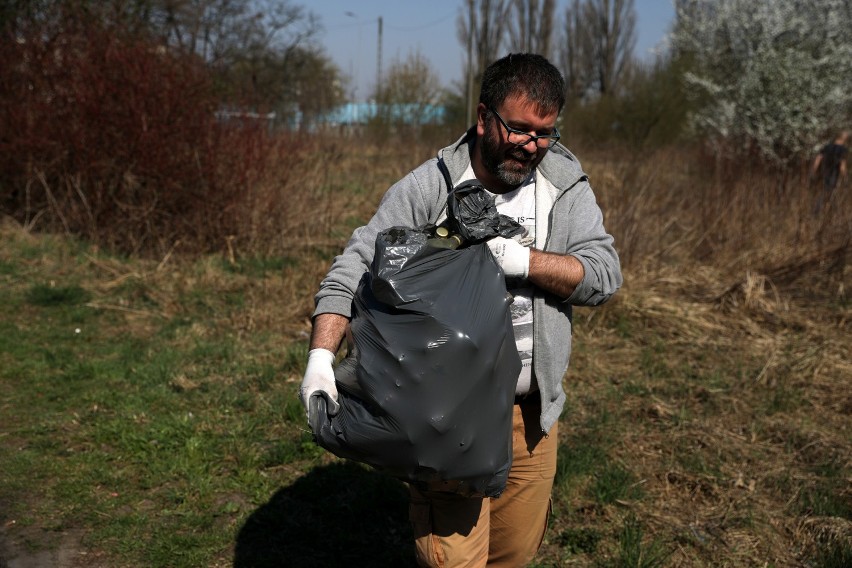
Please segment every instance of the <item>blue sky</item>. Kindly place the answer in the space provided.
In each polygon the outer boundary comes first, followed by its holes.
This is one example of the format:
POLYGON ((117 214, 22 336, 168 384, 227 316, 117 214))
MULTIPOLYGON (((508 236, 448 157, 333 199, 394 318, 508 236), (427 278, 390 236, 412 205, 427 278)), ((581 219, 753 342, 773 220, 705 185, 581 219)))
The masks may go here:
MULTIPOLYGON (((465 0, 313 0, 300 3, 320 17, 325 29, 319 40, 327 52, 345 74, 353 78, 354 99, 361 102, 368 97, 375 84, 378 55, 378 18, 382 16, 382 67, 385 71, 393 61, 405 59, 409 54, 418 51, 428 59, 447 87, 461 79, 464 50, 456 38, 456 18, 460 9, 467 4, 465 0)), ((663 40, 674 17, 673 0, 634 0, 637 16, 637 33, 636 56, 649 58, 651 50, 663 40)), ((557 0, 557 17, 561 20, 568 0, 557 0)))

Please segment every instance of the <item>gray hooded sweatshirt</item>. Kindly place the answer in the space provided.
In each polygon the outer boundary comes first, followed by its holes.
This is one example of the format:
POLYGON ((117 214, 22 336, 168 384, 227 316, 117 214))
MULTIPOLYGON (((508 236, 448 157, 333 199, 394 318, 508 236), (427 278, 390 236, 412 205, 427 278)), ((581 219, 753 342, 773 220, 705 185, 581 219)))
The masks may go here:
MULTIPOLYGON (((547 433, 560 416, 566 396, 562 386, 562 379, 568 367, 571 349, 572 305, 597 306, 608 300, 622 284, 619 258, 613 246, 613 239, 603 227, 603 216, 579 161, 562 144, 557 144, 545 156, 537 168, 536 189, 536 248, 555 253, 572 255, 582 263, 586 274, 569 298, 561 298, 535 287, 533 305, 533 375, 539 390, 542 406, 540 424, 543 432, 547 433)), ((355 230, 344 251, 335 258, 315 297, 316 307, 314 314, 333 313, 351 317, 352 301, 359 282, 371 264, 377 233, 393 226, 416 227, 439 222, 445 215, 448 188, 441 168, 445 168, 454 185, 461 179, 470 163, 476 135, 472 128, 457 141, 409 173, 386 192, 375 214, 367 224, 355 230)))

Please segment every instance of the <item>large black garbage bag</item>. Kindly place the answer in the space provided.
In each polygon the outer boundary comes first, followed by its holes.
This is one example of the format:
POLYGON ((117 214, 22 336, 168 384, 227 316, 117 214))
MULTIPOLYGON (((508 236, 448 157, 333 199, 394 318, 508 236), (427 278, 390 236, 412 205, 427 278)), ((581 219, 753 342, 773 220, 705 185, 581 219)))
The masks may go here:
POLYGON ((516 383, 521 366, 515 344, 509 308, 512 301, 505 288, 504 276, 485 243, 458 250, 436 249, 426 246, 426 233, 401 227, 378 234, 374 264, 357 289, 351 326, 356 356, 345 360, 336 370, 341 409, 336 416, 327 416, 323 399, 311 425, 317 443, 338 456, 361 461, 389 474, 429 489, 447 490, 472 495, 498 496, 504 489, 511 462, 513 400, 516 383))
POLYGON ((493 197, 478 184, 467 182, 448 195, 447 226, 470 246, 456 250, 428 246, 435 226, 387 229, 377 236, 373 263, 355 293, 351 326, 353 353, 335 369, 341 411, 329 417, 322 396, 311 399, 320 407, 313 413, 311 426, 317 443, 340 457, 356 460, 427 489, 445 490, 470 495, 498 496, 505 488, 512 455, 512 411, 515 388, 521 365, 515 343, 510 312, 512 300, 506 289, 504 275, 483 241, 498 235, 509 237, 524 231, 521 226, 496 211, 493 197))

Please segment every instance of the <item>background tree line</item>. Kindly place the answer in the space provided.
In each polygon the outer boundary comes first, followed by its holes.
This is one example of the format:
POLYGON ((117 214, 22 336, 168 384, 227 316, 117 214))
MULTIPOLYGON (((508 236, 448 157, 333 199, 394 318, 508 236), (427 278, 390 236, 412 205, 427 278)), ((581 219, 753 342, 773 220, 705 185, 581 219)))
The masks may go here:
POLYGON ((340 73, 315 41, 320 22, 300 5, 269 0, 3 0, 0 4, 0 210, 27 226, 79 234, 95 242, 132 251, 159 250, 181 240, 190 249, 221 246, 221 236, 245 231, 246 217, 256 204, 255 188, 278 153, 289 151, 273 139, 265 117, 274 112, 278 124, 300 117, 303 123, 341 101, 343 90, 340 73))
MULTIPOLYGON (((539 52, 558 64, 565 77, 574 133, 594 140, 622 139, 632 144, 669 143, 684 130, 713 137, 717 145, 737 137, 737 148, 756 147, 764 157, 783 161, 810 149, 826 131, 828 119, 849 116, 849 96, 852 9, 850 0, 772 0, 758 4, 741 0, 675 0, 676 17, 667 51, 650 61, 636 58, 636 15, 634 0, 570 0, 562 5, 553 0, 461 0, 457 20, 457 39, 464 52, 464 78, 454 86, 441 85, 437 73, 420 52, 393 62, 381 85, 376 85, 372 98, 381 103, 415 105, 419 110, 436 105, 448 106, 447 121, 456 129, 471 122, 482 71, 488 63, 511 51, 539 52)), ((180 55, 193 55, 204 64, 221 105, 261 112, 275 111, 282 121, 291 121, 297 113, 303 126, 345 100, 347 78, 323 50, 319 40, 323 24, 307 7, 291 0, 0 0, 0 26, 7 41, 19 41, 30 33, 45 39, 68 29, 73 20, 107 27, 116 35, 140 37, 180 55)))
POLYGON ((33 38, 46 42, 77 33, 85 34, 87 28, 104 28, 119 39, 143 40, 175 57, 193 57, 210 73, 216 96, 223 104, 265 112, 276 111, 286 120, 296 109, 310 117, 342 102, 345 85, 342 73, 316 41, 322 27, 317 17, 304 7, 285 0, 0 0, 0 25, 5 41, 22 43, 33 38))
MULTIPOLYGON (((347 79, 320 44, 322 24, 308 8, 291 0, 0 0, 0 210, 27 225, 53 227, 138 250, 182 236, 184 241, 204 242, 204 234, 237 234, 240 214, 252 208, 252 190, 271 162, 293 158, 284 134, 293 129, 312 130, 324 114, 346 100, 347 79), (275 140, 267 118, 274 112, 275 140)), ((486 65, 507 52, 532 51, 546 55, 564 71, 568 106, 558 126, 572 146, 624 146, 632 152, 697 139, 719 157, 788 166, 806 157, 829 132, 846 124, 852 114, 852 25, 852 0, 770 0, 758 3, 741 0, 678 0, 668 49, 649 62, 636 58, 636 11, 632 0, 464 0, 459 3, 456 35, 465 57, 464 78, 454 85, 442 85, 437 72, 420 52, 392 62, 372 96, 383 110, 366 131, 382 141, 390 132, 412 127, 421 141, 445 142, 472 123, 479 81, 486 65), (399 125, 400 107, 413 122, 441 107, 443 123, 426 127, 399 125)))
POLYGON ((649 62, 636 58, 636 14, 633 0, 570 0, 560 14, 554 0, 467 0, 456 21, 459 44, 467 46, 465 68, 468 83, 457 90, 457 106, 464 106, 469 121, 477 97, 476 86, 487 63, 510 51, 535 51, 558 63, 565 77, 568 103, 563 130, 591 142, 624 142, 634 147, 671 143, 686 136, 706 140, 714 154, 731 158, 754 156, 774 164, 789 164, 809 154, 820 140, 852 118, 852 25, 851 0, 772 0, 757 3, 746 0, 675 0, 676 15, 667 49, 649 62))

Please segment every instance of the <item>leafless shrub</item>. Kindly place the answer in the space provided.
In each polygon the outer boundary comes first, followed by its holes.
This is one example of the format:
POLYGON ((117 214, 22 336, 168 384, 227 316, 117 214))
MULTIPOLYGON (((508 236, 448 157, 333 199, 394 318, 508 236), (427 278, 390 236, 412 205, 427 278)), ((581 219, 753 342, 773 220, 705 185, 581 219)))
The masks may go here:
POLYGON ((5 133, 0 143, 0 178, 4 187, 2 208, 27 226, 76 234, 106 246, 129 251, 163 252, 179 241, 190 250, 202 249, 212 234, 230 232, 233 211, 245 191, 262 172, 268 139, 265 132, 252 124, 242 128, 225 128, 215 122, 216 101, 208 73, 198 59, 172 51, 143 37, 69 17, 59 28, 34 26, 15 38, 3 37, 0 53, 0 128, 5 133))

